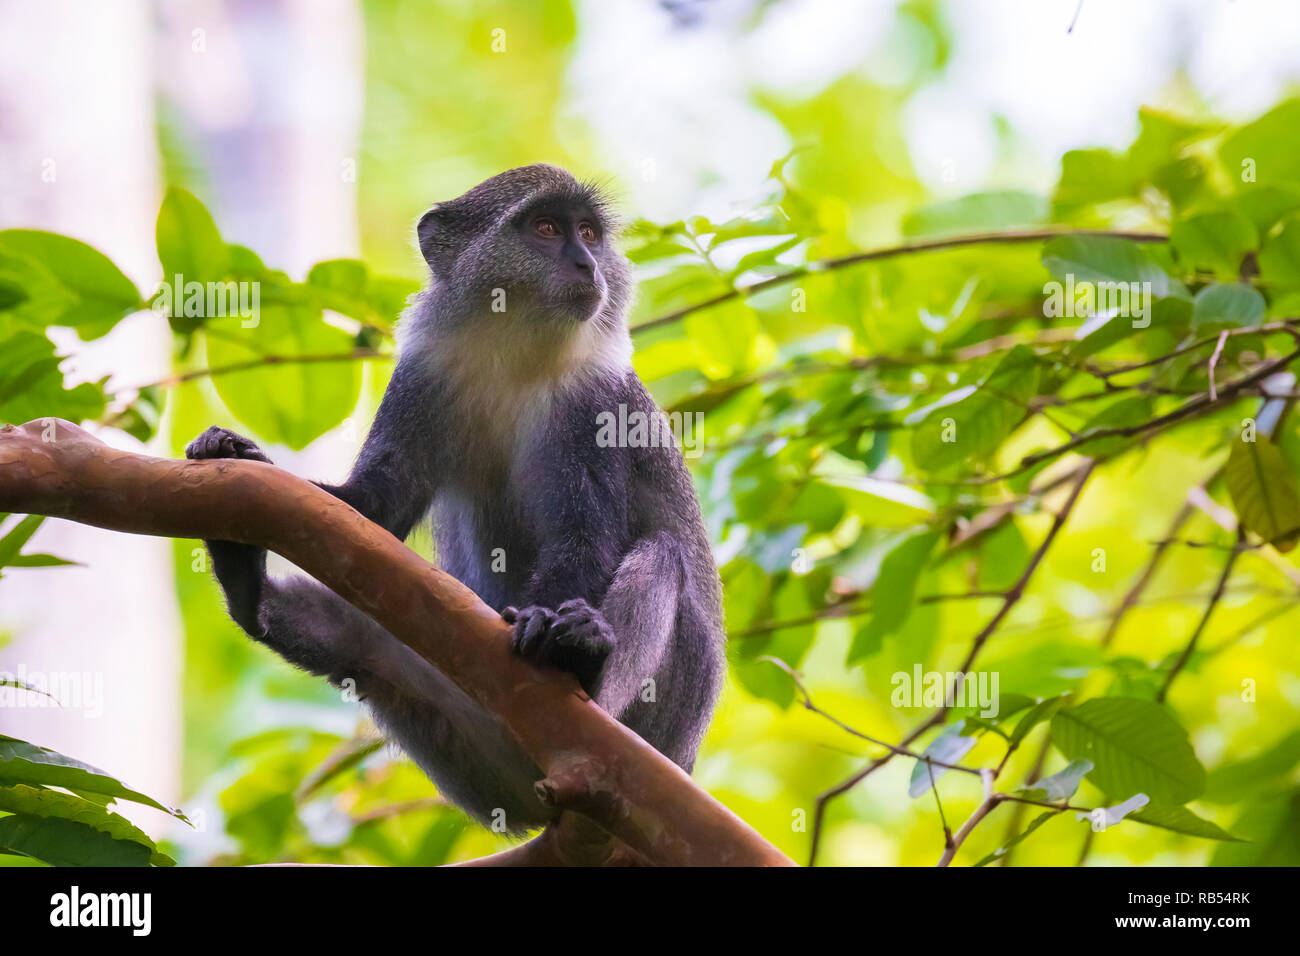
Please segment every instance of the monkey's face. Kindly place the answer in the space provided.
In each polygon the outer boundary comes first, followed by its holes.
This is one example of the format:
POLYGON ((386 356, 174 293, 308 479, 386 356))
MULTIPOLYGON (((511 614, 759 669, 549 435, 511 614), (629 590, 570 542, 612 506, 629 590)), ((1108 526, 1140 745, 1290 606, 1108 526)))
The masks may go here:
POLYGON ((483 182, 456 199, 437 204, 420 219, 416 232, 441 302, 440 320, 453 324, 487 317, 495 327, 504 322, 520 322, 532 342, 551 334, 558 342, 569 332, 589 324, 602 333, 622 330, 625 310, 631 291, 630 265, 612 243, 617 227, 598 188, 580 183, 561 168, 539 164, 509 170, 483 182))
POLYGON ((600 312, 608 293, 608 279, 603 264, 609 260, 611 252, 606 244, 605 223, 592 209, 571 201, 544 200, 532 205, 515 218, 512 226, 526 251, 524 259, 529 262, 534 307, 557 318, 586 322, 600 312))

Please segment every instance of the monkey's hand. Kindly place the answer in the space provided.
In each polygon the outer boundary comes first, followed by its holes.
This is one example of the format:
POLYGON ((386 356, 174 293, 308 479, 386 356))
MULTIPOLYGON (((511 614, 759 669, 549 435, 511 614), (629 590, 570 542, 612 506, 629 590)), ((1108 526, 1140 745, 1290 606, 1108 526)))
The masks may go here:
MULTIPOLYGON (((261 637, 264 633, 258 615, 266 571, 266 550, 249 545, 222 541, 204 541, 212 560, 214 572, 225 593, 231 617, 252 637, 261 637)), ((211 426, 186 447, 186 459, 195 460, 229 458, 272 463, 254 442, 227 429, 211 426)))
POLYGON ((252 460, 271 464, 270 460, 254 442, 227 429, 216 426, 211 426, 186 446, 186 459, 194 460, 226 458, 252 460))
POLYGON ((587 693, 594 696, 606 660, 614 644, 614 635, 611 627, 600 612, 581 598, 563 602, 556 610, 541 606, 531 606, 521 609, 507 607, 502 612, 502 619, 514 626, 512 645, 517 653, 532 660, 553 665, 574 675, 587 693))

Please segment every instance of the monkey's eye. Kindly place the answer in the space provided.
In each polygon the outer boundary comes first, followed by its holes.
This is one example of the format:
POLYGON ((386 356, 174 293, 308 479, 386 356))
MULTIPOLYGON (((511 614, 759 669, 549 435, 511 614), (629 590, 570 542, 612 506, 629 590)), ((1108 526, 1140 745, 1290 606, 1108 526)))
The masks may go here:
POLYGON ((544 238, 556 238, 560 236, 560 232, 558 227, 554 220, 546 218, 542 218, 537 220, 534 224, 534 228, 537 234, 544 238))
POLYGON ((578 225, 577 232, 579 236, 584 242, 593 243, 597 241, 597 233, 594 227, 588 222, 583 222, 578 225))

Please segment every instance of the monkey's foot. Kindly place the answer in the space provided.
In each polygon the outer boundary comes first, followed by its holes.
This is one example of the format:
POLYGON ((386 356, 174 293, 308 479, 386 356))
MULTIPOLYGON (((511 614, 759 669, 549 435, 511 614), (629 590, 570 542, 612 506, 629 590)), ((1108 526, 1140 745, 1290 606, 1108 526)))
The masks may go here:
POLYGON ((555 610, 541 606, 530 606, 521 610, 508 606, 502 612, 502 618, 515 627, 512 643, 513 650, 531 660, 553 665, 574 675, 588 694, 593 694, 606 659, 613 647, 614 639, 613 631, 601 613, 581 598, 564 602, 555 610))
POLYGON ((259 461, 270 464, 270 460, 253 441, 227 429, 216 426, 211 426, 187 445, 185 454, 187 459, 225 459, 229 458, 259 461))

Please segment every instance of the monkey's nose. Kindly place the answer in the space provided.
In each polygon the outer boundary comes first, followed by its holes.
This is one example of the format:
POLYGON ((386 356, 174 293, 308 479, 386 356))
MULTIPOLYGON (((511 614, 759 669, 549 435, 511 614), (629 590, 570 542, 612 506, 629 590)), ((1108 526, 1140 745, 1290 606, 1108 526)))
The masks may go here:
POLYGON ((591 281, 595 270, 595 260, 587 249, 576 243, 571 243, 564 251, 563 259, 570 268, 570 277, 580 281, 591 281))

